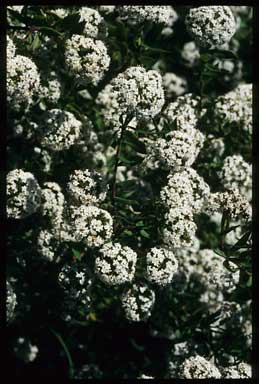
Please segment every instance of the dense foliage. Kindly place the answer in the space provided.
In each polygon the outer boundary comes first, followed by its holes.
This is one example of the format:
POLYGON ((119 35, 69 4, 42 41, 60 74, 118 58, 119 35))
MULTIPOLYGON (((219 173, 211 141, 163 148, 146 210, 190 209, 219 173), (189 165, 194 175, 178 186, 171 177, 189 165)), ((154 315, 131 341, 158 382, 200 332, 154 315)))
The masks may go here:
POLYGON ((76 378, 247 378, 251 376, 251 297, 252 275, 251 265, 252 133, 252 73, 251 69, 252 9, 246 6, 173 7, 169 6, 91 6, 87 7, 11 6, 7 8, 7 63, 8 147, 7 201, 8 243, 7 283, 7 330, 9 341, 9 358, 15 375, 34 375, 76 378))

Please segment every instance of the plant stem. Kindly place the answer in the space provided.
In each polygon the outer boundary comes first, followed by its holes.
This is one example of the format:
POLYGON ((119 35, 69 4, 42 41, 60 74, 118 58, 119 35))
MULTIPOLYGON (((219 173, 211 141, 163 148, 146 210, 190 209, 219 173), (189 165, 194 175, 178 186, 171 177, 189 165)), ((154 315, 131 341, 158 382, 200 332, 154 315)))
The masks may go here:
POLYGON ((113 207, 115 205, 116 189, 116 179, 118 166, 119 162, 119 158, 121 149, 121 146, 123 138, 124 133, 128 125, 132 119, 132 116, 126 116, 125 122, 123 124, 120 131, 120 135, 117 146, 116 157, 114 169, 114 175, 112 185, 112 203, 113 207))
POLYGON ((65 343, 62 338, 54 329, 50 328, 50 330, 56 337, 61 345, 62 346, 67 358, 69 365, 69 375, 70 379, 72 379, 74 375, 74 367, 70 352, 69 351, 65 343))
POLYGON ((15 26, 7 25, 7 29, 16 30, 22 30, 26 31, 30 30, 30 28, 26 26, 22 27, 24 26, 15 26))

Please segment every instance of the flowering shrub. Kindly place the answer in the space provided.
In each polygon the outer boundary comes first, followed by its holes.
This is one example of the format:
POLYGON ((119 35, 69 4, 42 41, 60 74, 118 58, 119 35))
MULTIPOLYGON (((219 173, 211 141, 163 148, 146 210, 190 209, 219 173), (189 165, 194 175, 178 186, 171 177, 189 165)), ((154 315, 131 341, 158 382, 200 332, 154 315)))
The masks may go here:
POLYGON ((251 378, 251 277, 252 123, 251 42, 252 26, 251 7, 245 6, 68 6, 7 6, 7 82, 8 152, 7 190, 8 250, 6 310, 10 343, 9 356, 15 376, 29 374, 87 379, 116 378, 130 379, 147 378, 251 378))

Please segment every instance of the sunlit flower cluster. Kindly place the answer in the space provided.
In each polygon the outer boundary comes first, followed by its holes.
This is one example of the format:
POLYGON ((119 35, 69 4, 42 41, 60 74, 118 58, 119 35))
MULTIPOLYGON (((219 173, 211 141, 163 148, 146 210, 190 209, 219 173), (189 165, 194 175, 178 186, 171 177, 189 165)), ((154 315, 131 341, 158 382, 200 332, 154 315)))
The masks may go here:
POLYGON ((227 6, 203 6, 199 7, 192 7, 186 17, 185 22, 188 30, 197 43, 205 47, 215 46, 219 46, 229 41, 234 34, 236 30, 236 26, 235 19, 230 8, 227 6))
POLYGON ((153 70, 146 71, 143 67, 138 66, 136 67, 129 67, 125 72, 121 73, 110 82, 99 94, 96 101, 101 108, 101 114, 106 125, 111 125, 115 128, 120 127, 123 120, 129 116, 134 116, 138 119, 150 119, 159 113, 164 103, 164 93, 162 85, 162 77, 157 71, 153 70))
POLYGON ((135 273, 135 269, 137 260, 137 254, 130 248, 126 246, 123 246, 119 243, 114 243, 114 244, 110 242, 104 245, 100 250, 100 255, 96 258, 95 263, 95 270, 100 279, 105 283, 109 285, 114 285, 121 284, 132 281, 135 273))
POLYGON ((41 189, 36 179, 33 174, 29 172, 25 172, 21 169, 14 169, 8 173, 7 178, 7 216, 10 218, 18 219, 27 217, 37 211, 41 203, 42 193, 41 189))
POLYGON ((171 6, 119 6, 118 9, 120 19, 124 20, 134 25, 147 21, 154 23, 162 24, 171 27, 178 18, 177 14, 171 6))
POLYGON ((91 83, 97 85, 103 77, 107 71, 109 67, 110 63, 110 58, 106 47, 104 43, 100 40, 95 40, 91 38, 76 34, 66 41, 65 56, 65 61, 68 69, 71 74, 74 75, 78 82, 85 83, 91 83))
POLYGON ((65 150, 72 146, 79 139, 82 123, 77 119, 73 113, 66 111, 58 109, 52 109, 47 111, 43 119, 43 121, 40 127, 40 141, 42 146, 55 151, 60 151, 65 150))
POLYGON ((151 315, 151 311, 155 302, 155 295, 154 291, 150 289, 145 285, 140 285, 134 284, 131 288, 124 292, 121 298, 122 303, 122 307, 125 313, 126 318, 131 321, 145 321, 151 315))

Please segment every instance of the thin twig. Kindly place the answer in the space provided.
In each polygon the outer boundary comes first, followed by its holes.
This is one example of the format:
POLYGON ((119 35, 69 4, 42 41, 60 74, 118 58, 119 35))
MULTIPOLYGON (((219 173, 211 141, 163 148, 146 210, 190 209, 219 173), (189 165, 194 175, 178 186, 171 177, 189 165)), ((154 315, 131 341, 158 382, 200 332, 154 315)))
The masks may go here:
POLYGON ((70 379, 72 379, 74 375, 74 367, 70 352, 69 351, 65 343, 62 338, 54 329, 50 328, 50 330, 55 336, 58 340, 61 345, 62 346, 68 360, 69 366, 69 373, 70 379))
POLYGON ((112 185, 112 203, 113 207, 115 205, 116 189, 116 183, 117 171, 119 162, 119 158, 121 149, 121 146, 123 138, 124 133, 128 125, 132 119, 132 116, 126 116, 125 122, 123 124, 120 131, 120 135, 117 146, 116 157, 114 169, 114 175, 112 185))
POLYGON ((22 30, 27 31, 31 29, 30 27, 24 26, 17 26, 7 25, 7 29, 14 30, 22 30))

